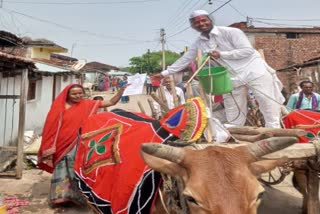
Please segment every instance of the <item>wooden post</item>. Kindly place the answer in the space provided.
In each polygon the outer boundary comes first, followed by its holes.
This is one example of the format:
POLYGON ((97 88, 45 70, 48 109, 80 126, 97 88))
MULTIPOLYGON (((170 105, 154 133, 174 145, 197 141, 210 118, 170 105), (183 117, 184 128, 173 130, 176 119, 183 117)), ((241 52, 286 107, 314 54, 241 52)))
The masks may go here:
POLYGON ((18 134, 17 157, 17 162, 16 175, 17 179, 22 177, 23 163, 23 157, 24 159, 23 152, 23 143, 25 123, 26 106, 28 87, 28 72, 27 68, 22 70, 21 79, 20 97, 19 108, 19 115, 18 134))
POLYGON ((187 83, 189 84, 186 84, 186 98, 189 99, 193 97, 194 96, 193 93, 191 85, 191 83, 187 83))
POLYGON ((149 104, 151 110, 152 116, 153 118, 158 119, 157 117, 157 113, 154 107, 152 100, 149 98, 147 100, 149 104))
POLYGON ((146 114, 145 110, 142 105, 140 101, 137 102, 141 112, 145 114, 146 114))
POLYGON ((165 96, 163 85, 161 84, 158 90, 158 94, 161 101, 161 102, 165 104, 168 110, 168 104, 167 100, 165 96))
POLYGON ((202 64, 197 70, 197 71, 194 72, 194 73, 189 79, 186 83, 187 84, 191 82, 192 80, 199 72, 205 65, 210 59, 210 56, 208 56, 202 64))
POLYGON ((53 78, 52 93, 52 100, 51 98, 52 102, 55 100, 56 96, 56 78, 57 78, 56 74, 53 74, 52 78, 53 78))
POLYGON ((157 95, 153 92, 152 91, 151 96, 158 104, 159 104, 163 111, 167 112, 169 109, 167 105, 164 105, 166 104, 162 102, 157 95))
POLYGON ((232 134, 247 135, 256 135, 268 133, 273 135, 274 136, 291 136, 298 137, 303 136, 306 134, 305 130, 299 129, 286 129, 274 128, 254 127, 248 127, 245 126, 241 127, 231 127, 226 129, 232 134))

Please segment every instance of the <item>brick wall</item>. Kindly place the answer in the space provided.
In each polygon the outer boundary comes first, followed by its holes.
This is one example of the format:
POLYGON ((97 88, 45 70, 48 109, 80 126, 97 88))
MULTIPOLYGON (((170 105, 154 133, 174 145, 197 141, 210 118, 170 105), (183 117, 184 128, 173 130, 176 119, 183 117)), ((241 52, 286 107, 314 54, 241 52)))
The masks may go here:
POLYGON ((266 61, 275 69, 280 69, 288 66, 294 64, 301 63, 304 61, 320 56, 320 34, 300 34, 298 39, 287 39, 285 34, 273 34, 269 35, 254 35, 254 47, 259 50, 263 48, 266 61))
MULTIPOLYGON (((298 39, 287 39, 286 34, 284 33, 265 33, 261 34, 257 33, 252 34, 247 32, 245 33, 250 37, 254 47, 258 50, 262 49, 266 60, 270 66, 277 70, 278 69, 284 68, 294 64, 301 63, 310 59, 320 56, 320 34, 307 34, 303 33, 299 34, 298 39)), ((289 76, 289 72, 278 72, 278 77, 283 83, 286 89, 290 94, 289 76)))

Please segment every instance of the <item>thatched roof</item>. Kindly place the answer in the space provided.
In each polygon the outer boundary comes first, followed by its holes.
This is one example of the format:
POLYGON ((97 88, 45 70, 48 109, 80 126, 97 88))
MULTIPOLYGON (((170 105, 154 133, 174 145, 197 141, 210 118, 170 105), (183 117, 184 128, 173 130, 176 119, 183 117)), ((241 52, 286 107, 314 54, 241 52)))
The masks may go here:
POLYGON ((2 52, 0 52, 0 72, 8 72, 24 69, 28 69, 33 70, 35 67, 34 63, 30 60, 26 58, 22 57, 16 56, 2 52))
POLYGON ((23 42, 22 39, 13 34, 9 32, 4 31, 0 31, 0 46, 4 47, 21 46, 23 42))

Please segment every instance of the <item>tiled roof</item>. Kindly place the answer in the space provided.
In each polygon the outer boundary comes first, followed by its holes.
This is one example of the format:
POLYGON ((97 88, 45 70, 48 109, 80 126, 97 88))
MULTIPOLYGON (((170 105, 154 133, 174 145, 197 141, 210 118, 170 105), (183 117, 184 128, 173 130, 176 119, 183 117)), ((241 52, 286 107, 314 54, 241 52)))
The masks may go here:
POLYGON ((74 63, 74 62, 65 61, 61 61, 51 60, 39 58, 32 58, 33 61, 38 62, 44 63, 50 65, 56 66, 58 67, 65 68, 69 69, 74 63))
POLYGON ((35 67, 34 63, 30 60, 26 58, 12 55, 7 53, 1 52, 0 53, 0 61, 6 63, 1 63, 0 66, 0 71, 14 70, 18 69, 22 69, 26 68, 30 69, 34 69, 35 67))
POLYGON ((19 46, 23 45, 22 44, 22 39, 11 33, 6 31, 0 31, 0 45, 4 47, 19 46))

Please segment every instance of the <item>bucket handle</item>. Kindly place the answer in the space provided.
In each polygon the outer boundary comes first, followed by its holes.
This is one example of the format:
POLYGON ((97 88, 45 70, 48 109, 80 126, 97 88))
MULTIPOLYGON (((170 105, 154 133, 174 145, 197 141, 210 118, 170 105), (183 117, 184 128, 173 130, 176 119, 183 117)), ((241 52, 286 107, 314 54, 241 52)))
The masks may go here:
POLYGON ((192 80, 199 72, 205 65, 210 59, 210 56, 208 56, 204 59, 206 60, 200 60, 204 62, 200 62, 202 63, 199 67, 189 79, 185 84, 185 86, 191 82, 192 80))
MULTIPOLYGON (((212 57, 210 59, 220 66, 227 68, 230 73, 234 75, 236 75, 236 72, 232 69, 230 65, 225 62, 220 62, 222 61, 216 58, 212 57)), ((209 55, 209 53, 208 53, 204 56, 209 55)))

